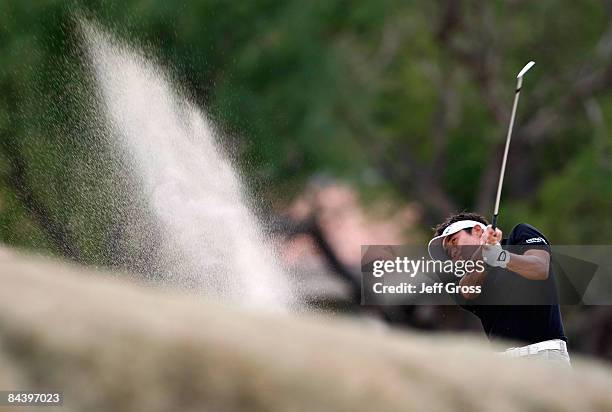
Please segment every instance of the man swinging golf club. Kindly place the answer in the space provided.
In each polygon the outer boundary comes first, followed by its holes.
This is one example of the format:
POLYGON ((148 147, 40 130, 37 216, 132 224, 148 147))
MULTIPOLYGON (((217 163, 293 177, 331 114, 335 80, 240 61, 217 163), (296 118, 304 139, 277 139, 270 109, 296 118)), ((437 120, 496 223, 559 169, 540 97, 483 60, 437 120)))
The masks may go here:
POLYGON ((519 72, 516 92, 505 146, 492 224, 482 216, 472 213, 461 213, 452 215, 435 228, 435 235, 428 245, 430 257, 439 260, 467 260, 482 259, 486 264, 484 271, 465 274, 459 281, 459 286, 481 286, 470 290, 480 290, 480 293, 463 293, 459 298, 461 306, 479 317, 489 340, 504 339, 520 342, 525 346, 510 348, 503 353, 511 357, 534 357, 570 363, 560 310, 556 300, 557 293, 555 277, 550 260, 550 246, 545 236, 533 226, 523 223, 514 227, 507 238, 502 239, 502 233, 496 226, 507 157, 523 76, 535 63, 531 61, 519 72))

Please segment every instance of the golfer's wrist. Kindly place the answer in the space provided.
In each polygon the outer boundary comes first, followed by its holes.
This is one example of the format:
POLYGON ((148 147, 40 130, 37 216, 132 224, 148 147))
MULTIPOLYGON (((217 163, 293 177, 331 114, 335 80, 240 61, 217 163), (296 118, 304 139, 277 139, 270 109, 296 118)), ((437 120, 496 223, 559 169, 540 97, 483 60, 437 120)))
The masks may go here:
POLYGON ((513 256, 514 254, 510 252, 506 252, 507 254, 507 258, 505 266, 505 269, 510 269, 510 266, 513 259, 513 256))

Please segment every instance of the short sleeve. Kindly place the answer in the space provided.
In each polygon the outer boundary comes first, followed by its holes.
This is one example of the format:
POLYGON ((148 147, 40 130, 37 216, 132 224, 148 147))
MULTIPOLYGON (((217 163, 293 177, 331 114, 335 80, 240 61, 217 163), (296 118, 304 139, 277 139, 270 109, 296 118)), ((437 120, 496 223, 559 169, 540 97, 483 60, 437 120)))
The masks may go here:
POLYGON ((544 235, 534 227, 525 223, 521 223, 514 228, 509 236, 508 243, 509 246, 520 246, 520 248, 523 252, 530 249, 536 249, 545 250, 550 253, 550 244, 544 235))

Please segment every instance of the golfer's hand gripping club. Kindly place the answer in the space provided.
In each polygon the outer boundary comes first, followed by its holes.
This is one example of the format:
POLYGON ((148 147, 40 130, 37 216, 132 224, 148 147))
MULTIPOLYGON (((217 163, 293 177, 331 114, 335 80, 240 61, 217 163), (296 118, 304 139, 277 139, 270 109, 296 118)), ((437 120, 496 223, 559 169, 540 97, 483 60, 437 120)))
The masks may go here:
POLYGON ((502 232, 498 229, 493 229, 492 225, 489 225, 485 230, 481 238, 482 250, 482 255, 483 259, 489 266, 505 268, 510 259, 510 254, 502 249, 500 242, 502 238, 502 232))

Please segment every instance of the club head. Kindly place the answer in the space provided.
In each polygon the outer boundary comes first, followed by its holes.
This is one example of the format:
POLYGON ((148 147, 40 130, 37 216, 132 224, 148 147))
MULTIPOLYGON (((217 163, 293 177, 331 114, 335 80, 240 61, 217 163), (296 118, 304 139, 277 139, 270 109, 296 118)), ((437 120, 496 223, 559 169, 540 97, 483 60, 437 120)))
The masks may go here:
POLYGON ((532 68, 535 64, 535 62, 533 61, 528 62, 519 73, 517 76, 517 78, 519 78, 523 77, 526 72, 532 68))

